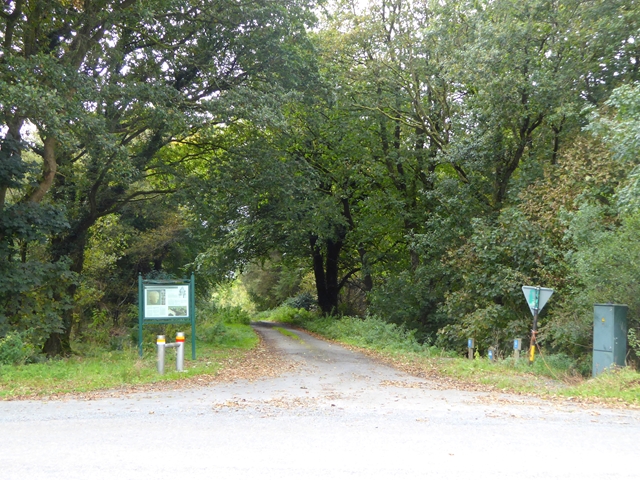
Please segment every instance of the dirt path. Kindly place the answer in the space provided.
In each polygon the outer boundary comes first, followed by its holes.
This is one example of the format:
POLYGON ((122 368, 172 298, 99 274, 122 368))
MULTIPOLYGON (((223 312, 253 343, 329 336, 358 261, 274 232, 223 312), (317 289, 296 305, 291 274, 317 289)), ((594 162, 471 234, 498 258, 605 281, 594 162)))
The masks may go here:
POLYGON ((420 478, 447 479, 637 479, 637 450, 640 443, 640 411, 597 409, 551 404, 538 399, 446 389, 436 383, 406 374, 362 355, 295 330, 280 332, 267 323, 254 326, 264 339, 263 356, 238 366, 247 375, 230 375, 226 380, 200 385, 176 385, 174 390, 140 392, 117 397, 86 400, 0 402, 1 462, 3 479, 110 479, 114 478, 265 479, 420 478), (249 376, 254 361, 254 368, 264 372, 249 376))

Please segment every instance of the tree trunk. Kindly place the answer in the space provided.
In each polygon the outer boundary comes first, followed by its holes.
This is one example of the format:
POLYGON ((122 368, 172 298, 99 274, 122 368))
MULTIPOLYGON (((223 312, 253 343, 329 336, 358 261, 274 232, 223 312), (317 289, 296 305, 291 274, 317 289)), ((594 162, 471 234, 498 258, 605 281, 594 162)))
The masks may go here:
MULTIPOLYGON (((53 260, 57 262, 64 257, 69 257, 72 261, 70 269, 73 273, 81 274, 84 266, 84 255, 88 237, 88 230, 95 223, 96 219, 90 218, 84 218, 69 234, 62 237, 55 238, 52 242, 52 254, 53 260)), ((72 352, 70 341, 73 324, 73 309, 67 309, 62 314, 62 322, 61 331, 57 332, 52 332, 45 342, 43 348, 43 353, 50 357, 57 356, 69 356, 72 352)), ((77 285, 72 284, 67 288, 66 295, 69 298, 73 298, 77 291, 77 285)))
POLYGON ((364 248, 359 248, 358 250, 360 257, 360 261, 362 268, 362 289, 367 293, 372 291, 373 287, 373 279, 369 270, 369 264, 368 264, 366 252, 364 248))
POLYGON ((318 243, 318 238, 313 235, 310 238, 313 260, 313 267, 319 306, 324 315, 330 315, 336 312, 338 307, 339 292, 340 288, 338 276, 338 265, 340 252, 343 245, 341 241, 326 240, 326 257, 318 243))

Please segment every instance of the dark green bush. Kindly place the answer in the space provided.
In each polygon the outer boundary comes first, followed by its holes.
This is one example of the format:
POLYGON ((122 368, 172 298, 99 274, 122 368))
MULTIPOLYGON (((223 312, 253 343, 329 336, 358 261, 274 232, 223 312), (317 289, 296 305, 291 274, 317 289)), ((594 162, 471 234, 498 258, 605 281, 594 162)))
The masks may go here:
POLYGON ((293 297, 288 298, 282 305, 298 309, 304 309, 308 311, 312 309, 317 303, 315 299, 309 292, 304 292, 300 294, 293 297))
POLYGON ((316 312, 306 310, 302 308, 296 308, 289 306, 283 305, 275 309, 263 312, 257 317, 264 320, 303 326, 309 321, 313 320, 318 317, 316 312))
POLYGON ((240 307, 222 307, 218 308, 214 315, 215 319, 219 322, 223 322, 229 324, 240 324, 247 325, 250 323, 251 319, 250 315, 240 307))
POLYGON ((226 334, 227 330, 224 323, 217 321, 217 322, 205 324, 198 329, 196 336, 198 340, 203 341, 209 343, 215 343, 226 334))
POLYGON ((0 339, 0 365, 19 365, 23 364, 34 354, 34 350, 32 346, 25 342, 21 335, 16 332, 9 332, 4 338, 0 339))

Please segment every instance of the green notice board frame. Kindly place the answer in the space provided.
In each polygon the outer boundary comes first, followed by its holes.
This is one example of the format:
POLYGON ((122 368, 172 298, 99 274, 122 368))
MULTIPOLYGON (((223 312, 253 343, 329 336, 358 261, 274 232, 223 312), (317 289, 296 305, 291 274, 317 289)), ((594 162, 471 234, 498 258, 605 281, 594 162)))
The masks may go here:
POLYGON ((195 279, 193 274, 187 279, 169 280, 143 279, 141 273, 138 278, 139 308, 139 323, 138 342, 139 356, 143 357, 143 325, 173 324, 191 324, 192 361, 196 359, 195 294, 195 279))

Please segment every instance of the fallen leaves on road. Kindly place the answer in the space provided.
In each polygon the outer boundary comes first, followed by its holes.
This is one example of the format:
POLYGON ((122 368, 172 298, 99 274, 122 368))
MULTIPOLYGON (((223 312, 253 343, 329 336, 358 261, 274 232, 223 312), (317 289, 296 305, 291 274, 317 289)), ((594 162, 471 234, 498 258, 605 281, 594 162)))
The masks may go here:
POLYGON ((425 382, 415 382, 399 381, 385 380, 380 382, 380 386, 390 387, 407 388, 417 388, 419 389, 424 388, 428 388, 431 386, 425 382))
POLYGON ((259 345, 238 359, 232 357, 223 363, 223 367, 213 379, 216 382, 228 382, 240 380, 254 381, 266 377, 276 377, 286 372, 294 371, 297 367, 297 363, 285 358, 280 351, 268 344, 261 338, 259 345))
POLYGON ((288 411, 293 410, 300 409, 307 412, 321 408, 321 403, 327 400, 325 397, 293 397, 281 396, 267 399, 250 399, 250 400, 235 398, 222 402, 213 404, 212 409, 216 412, 227 411, 231 410, 238 411, 250 409, 263 417, 272 417, 276 416, 284 410, 288 411))

